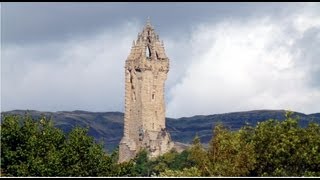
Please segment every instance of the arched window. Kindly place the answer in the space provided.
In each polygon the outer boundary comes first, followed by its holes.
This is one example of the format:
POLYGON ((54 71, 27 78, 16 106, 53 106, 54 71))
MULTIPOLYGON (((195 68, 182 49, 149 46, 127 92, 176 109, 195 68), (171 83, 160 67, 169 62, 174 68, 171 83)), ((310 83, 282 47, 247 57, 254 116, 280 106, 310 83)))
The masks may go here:
POLYGON ((149 58, 151 57, 151 51, 149 46, 147 46, 146 49, 146 57, 149 58))

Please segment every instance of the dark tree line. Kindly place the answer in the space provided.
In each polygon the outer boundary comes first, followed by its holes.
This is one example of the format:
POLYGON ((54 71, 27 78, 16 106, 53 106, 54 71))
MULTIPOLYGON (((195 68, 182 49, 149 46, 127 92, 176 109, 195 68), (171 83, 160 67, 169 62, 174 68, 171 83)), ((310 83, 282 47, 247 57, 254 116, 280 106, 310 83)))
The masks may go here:
POLYGON ((149 160, 147 151, 143 150, 132 161, 118 164, 118 150, 108 153, 104 152, 102 144, 96 143, 92 137, 88 135, 88 129, 77 127, 65 135, 60 129, 53 127, 53 122, 45 117, 35 120, 27 115, 23 117, 10 115, 2 117, 1 132, 1 176, 34 176, 38 177, 47 176, 71 176, 76 177, 83 176, 102 177, 121 176, 235 176, 239 177, 244 176, 320 176, 320 125, 312 122, 305 128, 298 127, 298 118, 294 118, 289 111, 284 121, 272 120, 272 119, 259 123, 254 127, 247 125, 236 131, 230 131, 221 124, 214 127, 212 138, 207 148, 203 147, 198 136, 194 138, 191 147, 179 153, 174 149, 164 155, 149 160))

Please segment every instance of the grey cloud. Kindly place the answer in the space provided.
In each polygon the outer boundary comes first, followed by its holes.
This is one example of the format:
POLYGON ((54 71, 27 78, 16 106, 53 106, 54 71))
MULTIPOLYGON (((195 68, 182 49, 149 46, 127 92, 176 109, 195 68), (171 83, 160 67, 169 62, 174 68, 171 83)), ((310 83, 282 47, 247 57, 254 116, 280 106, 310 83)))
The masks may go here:
MULTIPOLYGON (((123 77, 123 66, 130 49, 132 41, 136 39, 137 33, 141 30, 145 20, 149 15, 156 31, 164 42, 167 55, 170 59, 170 69, 166 86, 166 101, 169 105, 180 93, 173 93, 175 88, 180 88, 182 93, 179 101, 176 105, 186 104, 188 98, 195 94, 189 89, 205 90, 206 84, 201 82, 203 68, 197 67, 198 71, 191 75, 188 69, 192 71, 198 63, 203 61, 202 56, 208 52, 211 57, 210 50, 200 41, 194 42, 196 37, 193 33, 201 25, 208 24, 214 26, 222 22, 244 22, 237 24, 241 27, 251 20, 262 20, 265 16, 275 19, 285 18, 289 14, 298 10, 302 5, 295 3, 2 3, 2 34, 1 93, 2 97, 1 101, 3 110, 9 110, 18 108, 44 110, 71 110, 80 109, 92 111, 123 111, 124 84, 123 77), (199 76, 201 80, 194 81, 201 84, 197 87, 191 83, 190 87, 182 88, 182 81, 188 76, 199 76), (194 53, 194 49, 202 53, 194 53)), ((239 97, 224 99, 223 97, 230 97, 228 89, 220 89, 222 93, 217 91, 215 98, 210 99, 212 94, 218 87, 212 85, 212 91, 207 95, 203 92, 203 99, 194 99, 198 104, 191 102, 202 113, 212 113, 220 108, 222 104, 230 110, 236 99, 243 95, 252 96, 250 92, 239 93, 239 97), (210 105, 206 107, 206 101, 210 101, 210 105)), ((308 54, 308 62, 319 64, 314 57, 318 56, 320 52, 315 52, 314 46, 319 46, 319 42, 308 43, 317 32, 309 30, 303 36, 296 44, 296 48, 302 50, 308 54)), ((179 107, 167 106, 169 115, 186 115, 195 109, 192 107, 180 111, 179 107)), ((319 71, 315 70, 309 76, 313 83, 320 82, 314 77, 319 71)), ((278 42, 275 47, 281 46, 289 50, 283 40, 273 41, 278 42)), ((259 99, 258 103, 263 103, 267 96, 259 99)), ((221 71, 222 74, 229 73, 234 76, 231 72, 221 71)), ((289 27, 288 33, 293 33, 289 27)), ((205 73, 202 78, 208 78, 205 73)), ((312 102, 309 106, 314 109, 312 102)), ((245 38, 247 34, 243 36, 237 38, 245 38)), ((222 64, 228 60, 221 60, 222 64)), ((200 67, 211 68, 204 65, 200 67)), ((300 67, 306 67, 305 63, 300 67)), ((254 67, 255 71, 260 67, 254 67)), ((265 77, 266 81, 271 80, 265 77)), ((230 91, 234 89, 232 85, 230 91)), ((227 109, 219 109, 223 111, 227 109)))
POLYGON ((83 3, 23 3, 2 3, 2 33, 4 46, 8 43, 24 44, 27 43, 40 43, 46 41, 59 41, 76 36, 80 36, 94 34, 102 28, 110 28, 118 25, 123 21, 132 21, 136 20, 140 22, 145 20, 147 16, 151 16, 152 21, 159 32, 161 36, 179 36, 182 32, 189 33, 192 27, 200 22, 207 21, 218 21, 225 18, 246 18, 272 12, 271 14, 278 14, 283 7, 298 7, 293 3, 204 3, 83 3))
POLYGON ((61 41, 62 39, 69 38, 78 34, 85 34, 89 35, 99 29, 105 26, 112 26, 118 23, 117 19, 119 19, 117 9, 118 4, 112 4, 105 6, 103 4, 95 3, 20 3, 3 3, 2 8, 2 28, 3 42, 8 43, 15 43, 19 44, 37 42, 37 43, 45 41, 61 41))
POLYGON ((293 46, 293 51, 299 52, 300 54, 299 58, 296 61, 297 68, 308 68, 304 70, 308 73, 308 79, 305 80, 307 80, 309 85, 313 86, 316 88, 320 88, 320 58, 319 60, 320 55, 320 51, 318 50, 320 46, 320 27, 312 27, 304 32, 301 37, 297 40, 293 46))
MULTIPOLYGON (((316 112, 319 110, 320 90, 316 88, 310 87, 310 83, 306 83, 306 80, 310 80, 314 83, 319 76, 318 73, 319 62, 315 57, 319 57, 315 47, 319 47, 318 33, 319 31, 311 27, 318 26, 316 20, 309 22, 309 14, 301 14, 303 18, 302 26, 306 23, 312 28, 296 32, 294 24, 297 20, 291 13, 282 19, 269 15, 267 19, 253 18, 245 22, 233 19, 218 24, 213 22, 208 22, 200 28, 196 29, 194 33, 196 41, 192 42, 196 48, 191 51, 196 54, 191 58, 192 63, 187 68, 187 74, 182 77, 182 82, 176 84, 171 88, 169 92, 173 98, 168 102, 168 116, 173 117, 190 116, 196 114, 222 113, 233 111, 239 111, 257 109, 288 109, 308 113, 316 112), (300 50, 301 56, 294 52, 300 50), (298 67, 292 66, 291 63, 297 66, 297 61, 299 63, 298 67), (309 43, 308 47, 304 43, 309 43)), ((311 17, 320 18, 316 15, 311 17)), ((186 51, 190 56, 191 52, 186 51)))
POLYGON ((124 60, 129 52, 132 40, 138 30, 136 24, 126 24, 110 30, 102 32, 93 36, 61 42, 57 44, 47 44, 23 46, 10 46, 3 48, 2 60, 1 83, 2 87, 1 96, 2 110, 23 109, 33 109, 50 111, 67 110, 75 110, 77 109, 95 111, 122 111, 123 107, 123 75, 124 60), (51 48, 60 47, 54 51, 55 58, 47 57, 45 52, 51 53, 51 48), (109 32, 115 30, 114 34, 109 32), (39 54, 36 52, 43 52, 39 54))

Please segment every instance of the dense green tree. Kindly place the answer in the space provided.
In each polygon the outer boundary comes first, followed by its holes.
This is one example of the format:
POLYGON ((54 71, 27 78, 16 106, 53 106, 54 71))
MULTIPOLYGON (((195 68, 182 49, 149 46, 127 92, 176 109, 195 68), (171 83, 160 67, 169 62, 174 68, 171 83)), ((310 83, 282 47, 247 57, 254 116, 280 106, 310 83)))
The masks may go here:
POLYGON ((138 177, 145 176, 150 176, 151 174, 151 172, 150 161, 148 157, 148 153, 146 149, 142 149, 142 150, 138 152, 136 156, 133 160, 134 165, 132 173, 133 176, 140 176, 138 177))
POLYGON ((54 128, 52 123, 44 117, 38 121, 34 121, 29 115, 25 115, 22 121, 19 116, 7 116, 3 117, 3 122, 1 126, 1 167, 8 176, 53 176, 57 175, 62 166, 61 161, 61 152, 65 138, 61 130, 54 128))
POLYGON ((99 176, 110 175, 107 173, 112 171, 110 168, 112 163, 112 159, 103 151, 103 145, 95 143, 93 137, 88 136, 88 129, 81 128, 76 126, 69 134, 67 139, 64 144, 62 159, 64 168, 62 172, 66 175, 71 176, 99 176))
POLYGON ((95 143, 92 137, 88 136, 87 129, 79 128, 80 127, 73 129, 67 136, 59 129, 54 127, 52 122, 45 117, 40 118, 40 120, 33 120, 28 114, 23 117, 9 115, 3 117, 1 128, 1 170, 8 176, 93 176, 108 176, 111 171, 110 167, 112 162, 111 158, 105 154, 101 144, 95 143))
POLYGON ((311 123, 305 129, 298 126, 298 119, 292 117, 292 113, 288 112, 287 111, 285 120, 281 122, 276 120, 269 120, 258 124, 255 129, 254 138, 255 151, 258 165, 252 175, 261 176, 309 176, 320 175, 320 133, 319 124, 311 123))
POLYGON ((131 160, 127 162, 118 163, 120 164, 116 163, 112 164, 113 170, 111 175, 109 176, 124 177, 128 177, 137 176, 136 172, 135 171, 135 162, 134 164, 133 160, 131 160))
POLYGON ((320 125, 316 123, 310 123, 306 129, 305 130, 305 134, 302 138, 302 142, 297 151, 301 153, 298 154, 302 160, 301 162, 300 160, 300 166, 302 166, 303 172, 302 172, 304 176, 316 176, 320 177, 320 125))
POLYGON ((285 121, 269 120, 259 123, 256 127, 246 126, 237 131, 230 131, 220 123, 214 127, 212 137, 207 150, 203 147, 198 136, 194 138, 191 147, 179 153, 174 149, 156 158, 149 158, 146 149, 141 150, 134 159, 123 163, 118 163, 119 149, 114 150, 110 155, 104 152, 102 144, 96 143, 92 137, 88 136, 88 128, 75 127, 68 134, 64 134, 60 129, 54 127, 52 121, 45 117, 35 120, 27 115, 22 117, 10 115, 2 117, 1 132, 1 176, 108 176, 150 176, 173 177, 204 176, 320 176, 320 125, 311 121, 306 128, 299 127, 297 118, 293 118, 291 113, 287 113, 285 121))
POLYGON ((141 177, 146 176, 159 176, 161 172, 163 172, 167 170, 174 170, 179 171, 185 169, 191 168, 193 165, 188 159, 189 153, 187 150, 180 153, 179 153, 174 149, 173 149, 166 153, 162 155, 155 158, 149 158, 148 156, 148 152, 144 149, 143 149, 136 155, 137 156, 126 164, 122 163, 118 165, 122 167, 125 166, 126 171, 127 169, 128 176, 137 176, 141 177))
POLYGON ((211 175, 211 170, 210 170, 212 166, 211 162, 210 162, 208 157, 207 152, 203 147, 200 141, 200 138, 196 135, 192 143, 192 145, 190 149, 190 154, 189 152, 188 160, 195 164, 195 167, 201 172, 202 176, 207 176, 211 175))
POLYGON ((254 152, 253 143, 247 140, 248 137, 250 137, 245 129, 242 129, 239 131, 232 132, 226 129, 222 124, 218 124, 214 129, 213 136, 212 140, 210 142, 208 152, 208 157, 212 165, 211 164, 210 172, 212 176, 247 176, 254 167, 255 161, 255 156, 254 152))
POLYGON ((157 157, 157 158, 150 161, 150 165, 152 169, 152 174, 154 175, 158 175, 162 172, 169 169, 172 170, 182 170, 185 168, 191 168, 195 164, 188 160, 189 152, 188 150, 185 150, 180 153, 176 151, 177 150, 173 148, 173 149, 166 153, 161 156, 157 157))
POLYGON ((199 177, 201 176, 201 172, 195 167, 190 167, 192 168, 184 168, 181 170, 175 170, 167 169, 163 172, 160 173, 160 176, 163 177, 199 177))

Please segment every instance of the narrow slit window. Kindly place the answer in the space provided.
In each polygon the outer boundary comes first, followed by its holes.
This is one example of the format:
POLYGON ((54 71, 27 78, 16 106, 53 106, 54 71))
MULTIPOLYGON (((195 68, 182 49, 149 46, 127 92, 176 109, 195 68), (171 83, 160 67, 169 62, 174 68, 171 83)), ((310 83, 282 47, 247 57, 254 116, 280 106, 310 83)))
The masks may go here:
POLYGON ((137 68, 134 70, 137 72, 141 72, 141 69, 137 68))
POLYGON ((151 52, 149 46, 147 46, 146 49, 146 57, 149 58, 151 57, 151 52))
POLYGON ((155 94, 152 94, 152 100, 154 100, 155 96, 155 94))

